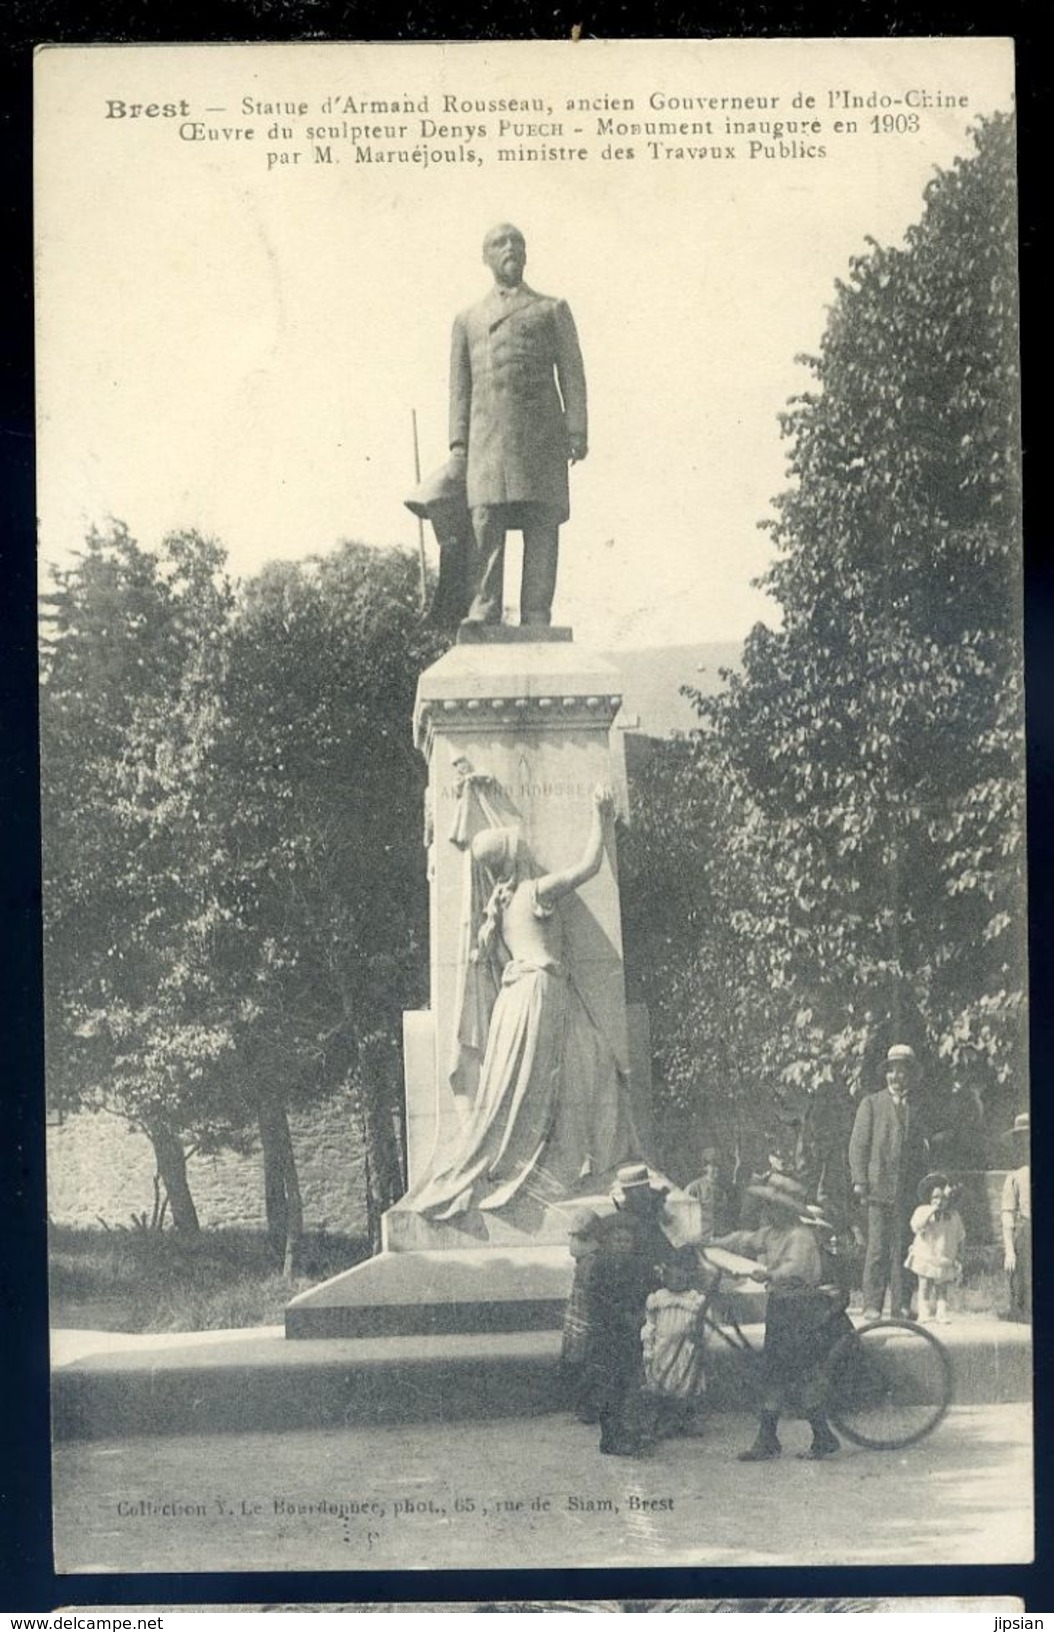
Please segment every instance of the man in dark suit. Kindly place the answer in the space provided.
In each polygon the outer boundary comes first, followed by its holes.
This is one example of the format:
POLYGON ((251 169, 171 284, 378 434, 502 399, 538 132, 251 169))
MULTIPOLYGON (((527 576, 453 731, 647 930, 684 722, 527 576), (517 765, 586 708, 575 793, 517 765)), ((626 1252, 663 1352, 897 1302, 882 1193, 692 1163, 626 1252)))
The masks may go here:
POLYGON ((892 1314, 909 1313, 910 1293, 905 1285, 904 1266, 907 1214, 914 1201, 915 1187, 926 1165, 927 1143, 922 1125, 922 1112, 915 1096, 918 1085, 918 1065, 913 1049, 900 1043, 887 1050, 885 1087, 861 1100, 849 1142, 849 1164, 854 1193, 865 1203, 867 1212, 867 1241, 863 1275, 864 1318, 878 1318, 889 1286, 892 1314))
POLYGON ((567 302, 536 293, 522 282, 526 258, 524 237, 508 223, 491 228, 484 241, 482 257, 494 276, 494 287, 483 300, 458 316, 454 322, 450 378, 450 448, 456 458, 465 460, 467 492, 477 557, 474 575, 477 589, 466 621, 491 624, 501 620, 505 537, 510 528, 523 531, 524 557, 520 602, 521 624, 549 624, 558 563, 559 527, 569 516, 568 464, 585 459, 588 450, 585 376, 575 326, 567 302))

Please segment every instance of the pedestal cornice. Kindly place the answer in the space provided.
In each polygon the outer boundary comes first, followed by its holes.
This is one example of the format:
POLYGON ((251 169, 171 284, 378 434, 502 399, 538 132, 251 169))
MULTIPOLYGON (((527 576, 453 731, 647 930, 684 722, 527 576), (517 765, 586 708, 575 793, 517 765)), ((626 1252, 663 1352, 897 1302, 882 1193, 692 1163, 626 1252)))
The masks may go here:
POLYGON ((517 731, 587 726, 608 730, 622 704, 619 673, 612 664, 567 642, 464 645, 454 647, 420 677, 414 715, 415 744, 427 755, 436 729, 446 732, 474 731, 491 726, 511 726, 517 731))

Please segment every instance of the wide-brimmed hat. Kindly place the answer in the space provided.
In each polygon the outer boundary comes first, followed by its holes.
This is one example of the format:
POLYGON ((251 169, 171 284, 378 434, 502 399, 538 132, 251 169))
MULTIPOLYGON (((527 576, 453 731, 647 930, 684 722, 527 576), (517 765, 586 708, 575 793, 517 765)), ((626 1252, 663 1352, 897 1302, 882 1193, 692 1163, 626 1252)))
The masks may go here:
POLYGON ((788 1175, 780 1173, 773 1173, 761 1184, 748 1186, 747 1194, 793 1213, 800 1218, 808 1204, 807 1193, 804 1186, 788 1175))
POLYGON ((613 1198, 624 1197, 632 1193, 642 1193, 649 1191, 656 1196, 663 1196, 668 1192, 656 1184, 646 1163, 628 1163, 618 1169, 611 1191, 613 1198))
POLYGON ((1008 1140, 1018 1137, 1028 1139, 1030 1135, 1030 1116, 1028 1111, 1016 1114, 1012 1127, 1005 1132, 1001 1137, 1008 1140))
POLYGON ((936 1188, 948 1188, 951 1182, 947 1174, 938 1171, 927 1174, 919 1183, 917 1189, 917 1195, 920 1202, 928 1201, 936 1188))

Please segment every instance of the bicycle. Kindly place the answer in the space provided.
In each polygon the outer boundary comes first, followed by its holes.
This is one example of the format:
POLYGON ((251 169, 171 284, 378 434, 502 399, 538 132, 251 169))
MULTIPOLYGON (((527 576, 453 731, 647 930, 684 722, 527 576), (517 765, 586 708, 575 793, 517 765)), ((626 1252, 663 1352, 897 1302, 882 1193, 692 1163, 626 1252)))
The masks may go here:
MULTIPOLYGON (((934 1431, 946 1415, 954 1394, 954 1376, 950 1353, 932 1332, 912 1320, 891 1317, 870 1320, 848 1331, 835 1342, 823 1365, 820 1390, 831 1426, 849 1442, 868 1449, 900 1449, 916 1443, 934 1431)), ((699 1316, 705 1334, 713 1334, 755 1363, 761 1354, 743 1330, 734 1313, 720 1306, 723 1279, 752 1279, 761 1266, 749 1259, 721 1248, 699 1247, 700 1260, 716 1273, 699 1316)))

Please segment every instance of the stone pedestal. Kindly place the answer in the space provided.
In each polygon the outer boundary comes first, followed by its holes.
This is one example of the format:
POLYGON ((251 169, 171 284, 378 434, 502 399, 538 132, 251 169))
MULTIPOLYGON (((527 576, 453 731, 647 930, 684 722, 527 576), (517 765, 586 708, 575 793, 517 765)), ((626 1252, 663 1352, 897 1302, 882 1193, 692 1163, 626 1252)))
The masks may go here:
MULTIPOLYGON (((450 1151, 473 1095, 470 1083, 460 1106, 451 1083, 458 993, 458 944, 465 899, 469 842, 484 827, 516 825, 540 873, 577 863, 591 826, 596 785, 612 786, 620 814, 627 814, 622 755, 612 750, 612 726, 622 701, 619 677, 614 665, 575 646, 567 629, 464 628, 458 643, 420 677, 414 720, 415 741, 429 764, 425 820, 430 895, 430 1008, 404 1017, 407 1146, 411 1186, 450 1151)), ((608 1206, 604 1175, 597 1175, 592 1196, 520 1194, 499 1211, 436 1222, 399 1205, 384 1217, 383 1256, 309 1293, 290 1307, 289 1335, 330 1334, 371 1330, 368 1305, 383 1330, 390 1318, 379 1310, 385 1285, 415 1288, 412 1301, 401 1292, 399 1321, 418 1319, 417 1330, 440 1330, 466 1319, 474 1330, 483 1317, 447 1308, 466 1275, 462 1255, 472 1253, 473 1308, 483 1307, 479 1287, 490 1283, 503 1327, 558 1320, 571 1272, 566 1246, 569 1213, 576 1205, 608 1206), (385 1261, 407 1254, 422 1255, 415 1265, 385 1270, 385 1261)), ((567 962, 582 999, 629 1079, 635 1119, 646 1145, 650 1137, 650 1057, 646 1012, 626 1005, 617 861, 612 841, 598 875, 562 902, 567 962)))

